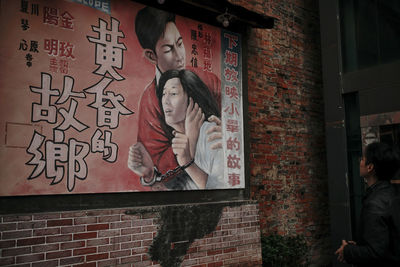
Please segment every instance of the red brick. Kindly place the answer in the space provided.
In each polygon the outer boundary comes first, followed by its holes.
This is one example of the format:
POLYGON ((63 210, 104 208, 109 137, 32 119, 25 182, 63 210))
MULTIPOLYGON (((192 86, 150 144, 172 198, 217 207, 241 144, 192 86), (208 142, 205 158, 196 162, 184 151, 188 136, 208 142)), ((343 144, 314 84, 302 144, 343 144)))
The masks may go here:
POLYGON ((32 230, 21 230, 19 231, 15 231, 3 232, 2 234, 2 238, 3 240, 10 239, 15 239, 27 237, 32 237, 32 230))
POLYGON ((81 255, 92 254, 97 252, 97 248, 95 247, 87 247, 89 248, 84 248, 74 249, 73 251, 73 255, 76 256, 81 255))
POLYGON ((13 265, 15 265, 15 257, 0 257, 0 266, 13 265))
POLYGON ((140 219, 142 217, 139 215, 123 215, 125 214, 121 215, 121 221, 135 221, 140 219))
POLYGON ((19 222, 17 227, 19 228, 17 229, 31 229, 42 228, 46 227, 46 221, 31 221, 29 222, 19 222))
POLYGON ((126 256, 130 256, 131 254, 131 250, 122 250, 120 251, 110 252, 110 258, 118 258, 126 256))
POLYGON ((35 253, 42 252, 46 252, 51 251, 58 250, 60 249, 60 245, 56 243, 55 244, 51 244, 41 245, 33 246, 32 248, 32 252, 35 253))
POLYGON ((3 222, 13 222, 26 221, 30 221, 32 220, 32 216, 28 215, 15 216, 11 215, 12 216, 4 216, 3 218, 3 222))
POLYGON ((132 248, 132 254, 140 254, 147 253, 149 249, 148 247, 135 247, 137 248, 132 248))
POLYGON ((142 227, 131 227, 133 228, 129 228, 121 229, 121 233, 122 235, 133 234, 141 233, 142 231, 142 227))
POLYGON ((214 246, 215 245, 210 244, 208 245, 202 245, 198 247, 199 252, 202 251, 206 251, 213 250, 214 246))
POLYGON ((33 216, 33 220, 46 220, 59 219, 61 217, 59 213, 53 213, 49 214, 36 214, 33 216))
POLYGON ((96 265, 96 262, 92 263, 86 263, 74 265, 74 267, 96 267, 97 263, 96 265))
POLYGON ((199 260, 199 264, 209 263, 213 262, 214 258, 213 256, 208 256, 204 257, 201 257, 199 260))
POLYGON ((232 258, 231 257, 231 254, 229 253, 224 254, 215 255, 215 257, 214 257, 216 261, 220 261, 223 260, 221 261, 228 259, 232 258))
POLYGON ((99 223, 106 222, 114 222, 121 221, 121 216, 119 215, 113 215, 111 216, 105 216, 99 217, 99 223))
POLYGON ((0 232, 8 231, 17 230, 17 223, 0 223, 0 232))
POLYGON ((190 259, 197 258, 201 258, 207 256, 207 252, 203 251, 204 252, 199 252, 190 254, 190 259))
POLYGON ((73 220, 71 219, 60 219, 58 220, 48 220, 47 223, 47 227, 62 226, 72 225, 73 224, 73 220))
POLYGON ((87 232, 85 233, 73 234, 73 240, 90 239, 97 238, 97 232, 87 232))
POLYGON ((140 255, 136 255, 134 256, 126 257, 122 257, 121 259, 121 263, 124 264, 131 263, 135 263, 141 261, 142 259, 140 255))
POLYGON ((17 241, 17 246, 25 246, 41 244, 45 243, 45 237, 35 237, 37 238, 33 238, 19 239, 17 241))
POLYGON ((153 240, 149 239, 147 240, 142 240, 142 246, 146 247, 150 246, 153 242, 153 240))
POLYGON ((152 233, 157 231, 157 229, 158 231, 157 226, 144 226, 143 228, 142 226, 142 231, 143 233, 150 232, 152 233))
POLYGON ((87 231, 94 231, 101 230, 105 230, 110 228, 109 225, 110 224, 95 224, 93 225, 87 225, 87 231))
POLYGON ((138 240, 154 239, 153 238, 153 234, 151 233, 142 233, 144 234, 140 234, 132 235, 132 239, 133 241, 138 240))
POLYGON ((46 253, 46 259, 53 259, 60 258, 64 258, 72 256, 72 251, 70 250, 62 250, 64 251, 50 252, 46 253))
POLYGON ((102 254, 97 254, 87 255, 86 257, 86 261, 95 261, 107 259, 109 258, 109 254, 107 253, 100 253, 102 254))
POLYGON ((135 227, 142 226, 146 226, 153 225, 153 219, 141 219, 143 220, 138 220, 132 221, 132 226, 135 227))
POLYGON ((1 255, 2 257, 15 256, 19 255, 30 254, 31 252, 31 247, 23 247, 21 248, 16 248, 4 249, 1 251, 1 255))
POLYGON ((102 252, 117 251, 121 249, 121 244, 109 244, 111 245, 99 246, 98 248, 98 252, 102 252))
POLYGON ((232 248, 225 249, 224 248, 223 253, 230 253, 238 251, 237 250, 237 248, 236 247, 232 247, 232 248))
POLYGON ((97 223, 97 217, 84 217, 80 218, 75 218, 74 221, 74 225, 88 224, 92 224, 97 223))
POLYGON ((81 225, 77 226, 69 226, 61 227, 61 232, 62 234, 75 233, 85 232, 86 231, 86 227, 84 225, 81 225))
POLYGON ((19 256, 16 257, 16 263, 23 263, 34 262, 44 260, 44 254, 42 253, 38 254, 35 254, 19 256))
POLYGON ((127 210, 123 209, 112 209, 111 211, 110 209, 110 214, 112 215, 117 214, 121 215, 125 214, 125 211, 127 210))
POLYGON ((101 237, 109 237, 118 236, 120 235, 120 231, 119 229, 115 229, 113 230, 103 230, 99 231, 99 232, 98 236, 101 237))
POLYGON ((209 256, 214 255, 221 254, 224 252, 221 250, 209 250, 211 251, 207 251, 207 255, 209 256))
POLYGON ((46 243, 50 243, 63 242, 71 241, 72 239, 72 235, 70 234, 68 235, 63 235, 47 236, 46 239, 46 243))
POLYGON ((6 240, 4 241, 0 241, 0 249, 7 248, 15 247, 16 245, 16 240, 6 240))
POLYGON ((101 239, 92 239, 85 241, 87 242, 87 246, 96 246, 109 244, 110 242, 109 238, 103 238, 101 239))
POLYGON ((71 212, 64 212, 61 214, 61 218, 70 218, 83 217, 87 216, 86 213, 86 211, 73 211, 71 212))
POLYGON ((223 266, 223 261, 219 261, 219 262, 208 263, 207 266, 208 267, 218 267, 223 266))
POLYGON ((110 243, 114 244, 116 243, 120 243, 127 242, 131 241, 131 237, 129 234, 128 236, 124 236, 112 237, 110 239, 110 243))
POLYGON ((33 235, 36 236, 44 236, 55 235, 59 235, 61 231, 60 232, 60 228, 48 228, 46 229, 37 229, 33 230, 33 235))
POLYGON ((66 265, 80 263, 84 262, 84 256, 80 256, 76 257, 73 257, 60 259, 60 265, 66 265))
POLYGON ((239 258, 245 256, 245 252, 243 251, 238 251, 240 252, 235 252, 231 254, 231 257, 234 258, 239 258))
POLYGON ((109 210, 93 210, 87 211, 87 216, 106 216, 111 214, 111 210, 107 209, 109 210))
POLYGON ((194 266, 194 265, 198 264, 198 259, 185 259, 182 263, 182 267, 187 266, 194 266))
POLYGON ((140 241, 135 241, 133 242, 122 243, 121 245, 121 249, 136 248, 141 246, 142 244, 142 242, 140 241))
POLYGON ((50 261, 46 261, 36 262, 32 263, 32 267, 54 267, 59 266, 58 261, 59 260, 52 260, 50 261))
POLYGON ((63 242, 61 245, 61 250, 76 248, 84 247, 85 245, 85 241, 75 241, 71 242, 63 242))
POLYGON ((110 229, 126 228, 130 228, 132 226, 132 222, 130 221, 123 221, 121 222, 114 222, 110 223, 110 229))
POLYGON ((137 267, 146 267, 151 265, 152 263, 150 260, 148 261, 144 261, 135 263, 134 266, 137 267))
POLYGON ((97 262, 98 266, 99 267, 114 266, 118 265, 119 261, 118 259, 112 259, 108 260, 104 260, 100 261, 97 262))

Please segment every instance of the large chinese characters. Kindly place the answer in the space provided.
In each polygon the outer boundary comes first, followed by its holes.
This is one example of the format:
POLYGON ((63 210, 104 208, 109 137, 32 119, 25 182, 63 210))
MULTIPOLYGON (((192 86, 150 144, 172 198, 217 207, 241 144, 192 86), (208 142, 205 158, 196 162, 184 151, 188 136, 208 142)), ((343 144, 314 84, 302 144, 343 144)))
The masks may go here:
POLYGON ((123 38, 124 34, 119 29, 119 21, 111 17, 110 28, 105 20, 99 19, 99 25, 91 28, 98 34, 97 38, 88 36, 88 40, 95 45, 96 56, 95 61, 98 68, 93 72, 102 77, 97 83, 80 92, 73 91, 74 83, 74 77, 64 76, 63 91, 52 87, 52 75, 47 73, 41 73, 41 86, 30 86, 31 93, 40 94, 40 101, 32 103, 31 122, 43 122, 53 125, 54 133, 51 139, 35 131, 27 151, 33 158, 26 164, 33 165, 34 169, 28 179, 38 178, 44 171, 46 179, 52 179, 51 184, 58 184, 66 177, 67 190, 71 192, 75 189, 76 179, 85 180, 88 175, 88 168, 85 159, 89 153, 101 153, 104 161, 111 163, 116 162, 118 155, 118 145, 112 142, 112 129, 118 128, 120 115, 130 115, 134 113, 123 105, 124 97, 106 89, 113 82, 125 79, 115 69, 122 69, 123 52, 126 48, 124 44, 119 42, 119 38, 123 38), (88 107, 96 110, 96 123, 97 129, 95 129, 90 140, 79 141, 72 137, 65 139, 65 132, 70 131, 82 132, 91 130, 89 126, 77 119, 78 100, 93 96, 94 100, 88 107), (65 109, 59 105, 69 102, 69 108, 65 109), (62 123, 57 119, 62 116, 62 123))

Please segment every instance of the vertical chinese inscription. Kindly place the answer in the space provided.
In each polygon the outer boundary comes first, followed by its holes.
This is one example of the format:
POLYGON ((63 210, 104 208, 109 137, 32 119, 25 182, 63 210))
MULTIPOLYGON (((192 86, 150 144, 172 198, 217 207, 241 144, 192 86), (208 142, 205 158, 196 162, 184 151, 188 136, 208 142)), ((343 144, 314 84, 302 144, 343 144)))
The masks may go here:
POLYGON ((225 155, 225 167, 227 171, 227 181, 232 188, 244 188, 244 159, 243 136, 243 120, 242 97, 241 55, 241 44, 240 35, 222 30, 221 35, 221 44, 222 48, 221 53, 222 92, 222 114, 224 138, 223 143, 225 155))

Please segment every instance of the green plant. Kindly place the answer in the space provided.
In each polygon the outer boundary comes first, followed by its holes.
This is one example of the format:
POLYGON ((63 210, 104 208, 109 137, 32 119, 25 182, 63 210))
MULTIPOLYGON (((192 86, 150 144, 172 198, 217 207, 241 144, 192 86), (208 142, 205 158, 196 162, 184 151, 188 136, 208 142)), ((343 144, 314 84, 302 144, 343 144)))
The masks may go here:
POLYGON ((268 235, 264 235, 261 237, 262 251, 263 262, 263 266, 270 267, 277 267, 308 266, 308 256, 309 248, 305 239, 304 236, 299 235, 297 236, 284 236, 276 234, 272 234, 268 235))

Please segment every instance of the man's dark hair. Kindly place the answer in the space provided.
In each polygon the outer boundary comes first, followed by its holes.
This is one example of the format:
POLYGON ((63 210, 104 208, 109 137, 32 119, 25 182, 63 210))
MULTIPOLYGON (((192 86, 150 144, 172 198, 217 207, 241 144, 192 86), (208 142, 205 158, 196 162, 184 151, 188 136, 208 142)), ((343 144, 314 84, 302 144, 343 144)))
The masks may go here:
POLYGON ((373 164, 376 176, 380 180, 388 180, 392 179, 400 167, 400 157, 398 151, 394 148, 384 143, 376 142, 368 145, 365 150, 364 155, 366 164, 373 164))
POLYGON ((171 22, 175 23, 175 15, 171 13, 161 10, 150 7, 145 7, 139 11, 135 19, 135 31, 139 42, 143 49, 150 49, 155 52, 155 47, 157 42, 164 33, 167 23, 171 22))

